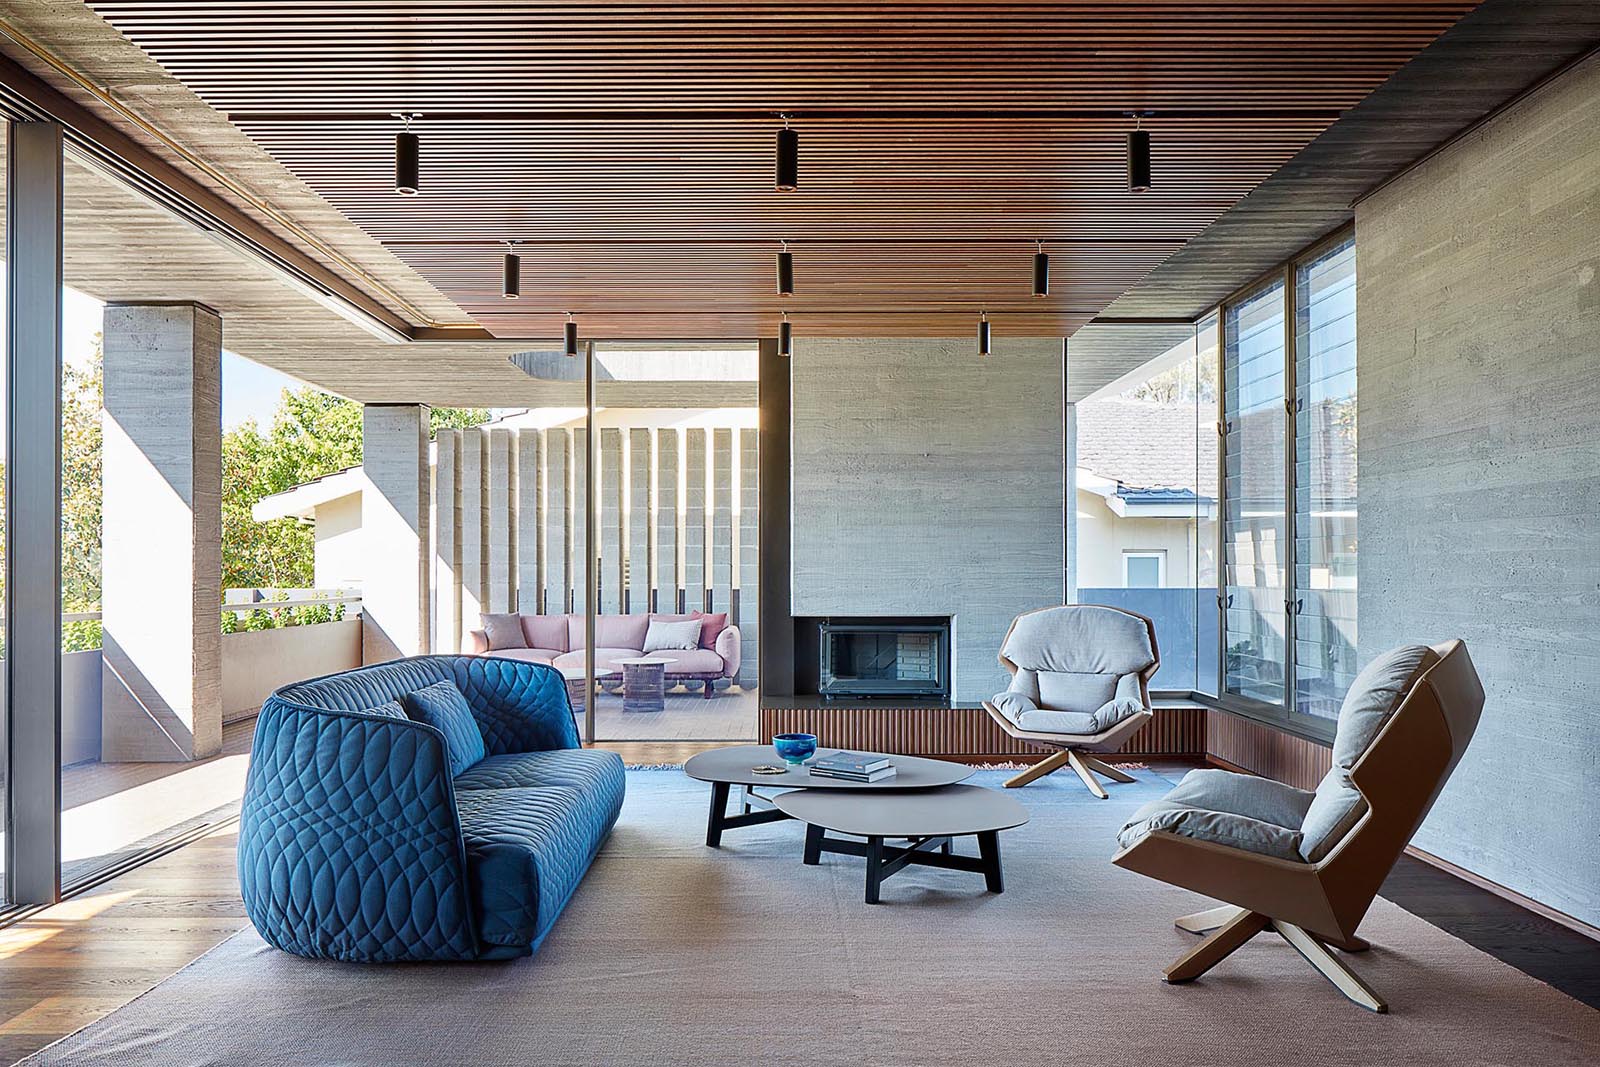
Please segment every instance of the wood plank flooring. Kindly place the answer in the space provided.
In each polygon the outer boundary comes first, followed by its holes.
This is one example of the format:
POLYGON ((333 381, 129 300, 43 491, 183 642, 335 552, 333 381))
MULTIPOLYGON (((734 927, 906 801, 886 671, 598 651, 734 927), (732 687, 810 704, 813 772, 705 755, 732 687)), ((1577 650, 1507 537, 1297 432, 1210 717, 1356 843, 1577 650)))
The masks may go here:
MULTIPOLYGON (((235 829, 227 826, 76 897, 0 931, 0 1063, 10 1063, 111 1012, 169 976, 246 924, 234 870, 235 829)), ((1600 944, 1415 859, 1404 857, 1385 885, 1383 895, 1422 918, 1581 1001, 1600 1010, 1600 944)), ((677 763, 714 744, 660 741, 600 744, 635 764, 677 763)), ((1151 761, 1150 769, 1174 780, 1195 764, 1175 761, 1151 761)))

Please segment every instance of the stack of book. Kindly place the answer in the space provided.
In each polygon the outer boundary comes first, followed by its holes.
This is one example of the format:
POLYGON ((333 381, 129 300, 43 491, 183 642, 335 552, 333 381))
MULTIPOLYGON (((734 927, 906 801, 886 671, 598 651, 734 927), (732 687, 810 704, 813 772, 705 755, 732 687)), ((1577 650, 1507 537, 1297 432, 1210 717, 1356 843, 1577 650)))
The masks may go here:
POLYGON ((860 782, 874 782, 895 776, 896 770, 889 758, 882 755, 842 751, 818 757, 810 767, 810 775, 860 782))

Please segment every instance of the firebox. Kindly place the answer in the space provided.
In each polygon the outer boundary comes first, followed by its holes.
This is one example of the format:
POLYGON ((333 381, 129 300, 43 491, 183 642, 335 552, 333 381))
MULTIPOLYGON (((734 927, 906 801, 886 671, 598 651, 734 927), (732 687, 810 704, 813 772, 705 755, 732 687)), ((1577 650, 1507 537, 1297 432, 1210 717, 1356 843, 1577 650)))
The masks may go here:
POLYGON ((827 619, 820 624, 818 692, 823 696, 876 697, 948 697, 949 688, 949 624, 947 620, 908 622, 827 619))

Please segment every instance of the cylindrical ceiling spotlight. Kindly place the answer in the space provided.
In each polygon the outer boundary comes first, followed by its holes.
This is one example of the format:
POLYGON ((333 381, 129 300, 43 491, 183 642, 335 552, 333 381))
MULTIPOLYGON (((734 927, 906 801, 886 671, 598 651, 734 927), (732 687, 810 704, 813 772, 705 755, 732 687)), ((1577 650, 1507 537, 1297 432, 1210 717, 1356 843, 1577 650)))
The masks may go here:
POLYGON ((977 353, 979 357, 986 358, 990 356, 991 327, 985 312, 981 312, 978 333, 977 353))
POLYGON ((798 186, 798 132, 788 127, 788 115, 784 115, 784 127, 777 132, 775 177, 775 186, 777 190, 786 192, 795 191, 798 186))
POLYGON ((1128 180, 1130 193, 1141 193, 1149 190, 1152 186, 1150 133, 1137 128, 1127 134, 1128 180))
POLYGON ((778 356, 787 358, 792 355, 792 328, 785 311, 782 315, 779 329, 778 346, 778 356))
POLYGON ((1039 242, 1033 261, 1033 296, 1038 297, 1046 297, 1049 293, 1049 255, 1043 251, 1042 242, 1039 242))
POLYGON ((513 242, 507 242, 508 250, 504 257, 503 266, 503 273, 502 296, 506 299, 517 299, 520 295, 520 256, 514 250, 515 246, 513 242))
POLYGON ((420 143, 418 135, 410 130, 411 120, 418 115, 408 113, 399 115, 404 124, 404 129, 396 135, 395 152, 395 188, 398 195, 415 196, 419 193, 420 157, 420 143))
POLYGON ((787 243, 783 242, 781 251, 777 254, 776 263, 776 282, 777 294, 782 297, 792 296, 794 292, 793 254, 787 250, 787 243))
POLYGON ((571 312, 568 312, 564 330, 565 338, 565 355, 570 358, 575 358, 579 355, 578 342, 578 329, 571 312))

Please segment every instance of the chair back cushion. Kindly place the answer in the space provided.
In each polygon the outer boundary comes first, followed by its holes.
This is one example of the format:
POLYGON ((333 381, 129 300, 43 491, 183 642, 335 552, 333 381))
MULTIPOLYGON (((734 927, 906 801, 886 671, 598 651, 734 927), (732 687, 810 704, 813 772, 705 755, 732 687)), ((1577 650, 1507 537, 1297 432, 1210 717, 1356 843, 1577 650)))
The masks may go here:
POLYGON ((1360 760, 1412 688, 1417 678, 1438 661, 1438 655, 1426 645, 1405 645, 1383 653, 1370 662, 1355 678, 1341 706, 1332 752, 1332 767, 1322 779, 1301 827, 1303 856, 1312 863, 1321 860, 1344 838, 1366 811, 1365 801, 1350 779, 1350 770, 1360 760))
POLYGON ((1038 702, 1041 709, 1092 714, 1112 699, 1119 676, 1111 674, 1065 672, 1042 670, 1037 672, 1038 702))
POLYGON ((406 694, 403 701, 410 718, 438 728, 445 736, 452 776, 457 775, 486 757, 486 748, 482 734, 464 696, 454 682, 445 680, 406 694))
POLYGON ((1156 661, 1147 623, 1143 619, 1116 609, 1097 605, 1067 605, 1019 615, 1005 641, 1001 654, 1017 666, 1037 671, 1108 676, 1112 678, 1143 671, 1156 661))
POLYGON ((481 625, 485 635, 488 649, 492 651, 528 647, 520 616, 516 614, 495 614, 485 613, 480 615, 481 625))

